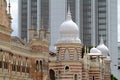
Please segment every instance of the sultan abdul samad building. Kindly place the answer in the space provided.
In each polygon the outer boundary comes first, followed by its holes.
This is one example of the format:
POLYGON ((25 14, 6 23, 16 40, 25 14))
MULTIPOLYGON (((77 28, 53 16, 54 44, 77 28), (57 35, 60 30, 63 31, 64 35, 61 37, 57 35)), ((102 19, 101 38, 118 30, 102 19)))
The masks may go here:
POLYGON ((89 50, 85 48, 83 50, 83 46, 79 38, 79 30, 77 25, 72 20, 70 10, 69 8, 68 11, 66 18, 66 21, 63 22, 60 27, 60 38, 55 45, 56 47, 56 53, 50 52, 49 49, 50 33, 48 32, 45 33, 43 26, 37 34, 33 28, 29 29, 29 42, 24 41, 17 37, 12 37, 11 34, 12 31, 11 26, 11 17, 9 12, 8 14, 6 10, 7 6, 6 0, 0 0, 0 80, 110 80, 110 63, 111 61, 109 55, 109 51, 107 47, 105 46, 103 42, 104 42, 102 38, 101 39, 100 45, 89 50), (43 36, 46 35, 46 37, 43 36))

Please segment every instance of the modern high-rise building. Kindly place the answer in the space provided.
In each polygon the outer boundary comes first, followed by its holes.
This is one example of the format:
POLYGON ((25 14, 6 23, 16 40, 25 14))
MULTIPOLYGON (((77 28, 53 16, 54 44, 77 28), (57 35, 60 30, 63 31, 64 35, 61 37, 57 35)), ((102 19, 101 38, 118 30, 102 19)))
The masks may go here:
POLYGON ((100 41, 100 37, 103 36, 104 42, 108 47, 110 49, 110 53, 112 60, 111 67, 112 65, 112 72, 117 78, 118 76, 118 68, 117 63, 118 65, 117 50, 117 0, 19 0, 19 29, 20 36, 22 39, 27 38, 28 34, 28 30, 30 27, 34 27, 37 32, 41 26, 42 23, 43 25, 46 30, 49 28, 50 28, 51 36, 51 50, 55 51, 54 50, 54 45, 60 37, 58 29, 61 24, 66 18, 67 7, 70 6, 72 17, 73 21, 75 21, 79 27, 80 31, 79 36, 84 45, 89 46, 94 46, 98 45, 100 41))
POLYGON ((27 41, 29 37, 28 36, 28 29, 32 28, 36 30, 37 31, 39 31, 40 27, 40 26, 44 26, 45 30, 47 30, 49 25, 49 0, 19 0, 19 36, 23 39, 27 39, 27 41))
POLYGON ((82 41, 85 45, 91 46, 95 46, 99 43, 100 39, 101 34, 102 35, 104 40, 104 43, 108 46, 110 50, 110 53, 112 60, 111 66, 112 72, 118 79, 119 74, 118 76, 118 70, 117 66, 118 61, 117 58, 118 60, 117 53, 117 0, 80 0, 80 37, 82 41))
MULTIPOLYGON (((120 72, 120 42, 118 42, 118 66, 119 74, 120 72)), ((120 74, 119 75, 119 80, 120 78, 120 74)))

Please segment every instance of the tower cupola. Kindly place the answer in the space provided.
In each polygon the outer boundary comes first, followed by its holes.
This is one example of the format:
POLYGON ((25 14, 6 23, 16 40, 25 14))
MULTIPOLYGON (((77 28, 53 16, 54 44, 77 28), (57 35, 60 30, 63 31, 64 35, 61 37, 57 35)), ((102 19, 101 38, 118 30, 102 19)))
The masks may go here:
POLYGON ((66 18, 66 22, 65 20, 61 25, 59 31, 60 29, 60 38, 58 42, 61 43, 81 43, 81 40, 79 38, 79 29, 76 23, 74 22, 73 21, 71 15, 70 8, 69 6, 68 11, 66 18))
POLYGON ((101 38, 100 43, 97 47, 97 49, 101 51, 104 57, 107 57, 109 54, 109 50, 106 45, 105 46, 102 36, 101 38))

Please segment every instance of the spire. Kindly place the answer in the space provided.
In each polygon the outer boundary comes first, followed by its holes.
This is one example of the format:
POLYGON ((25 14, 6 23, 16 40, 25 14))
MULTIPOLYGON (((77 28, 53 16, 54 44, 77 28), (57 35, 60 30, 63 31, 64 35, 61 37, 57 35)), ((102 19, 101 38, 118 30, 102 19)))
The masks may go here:
POLYGON ((101 37, 100 44, 104 44, 103 38, 101 34, 101 37))
POLYGON ((41 25, 41 29, 44 30, 43 21, 43 20, 42 18, 41 25))
POLYGON ((10 0, 9 1, 8 5, 9 15, 11 14, 11 7, 10 0))
POLYGON ((1 5, 0 5, 2 8, 2 0, 1 1, 1 5))
POLYGON ((50 32, 50 28, 49 23, 48 21, 47 32, 50 32))
POLYGON ((86 44, 84 50, 86 55, 87 52, 86 51, 86 44))
POLYGON ((87 47, 87 53, 89 53, 89 47, 87 47))
POLYGON ((42 41, 43 40, 45 36, 45 32, 43 24, 43 18, 41 21, 41 29, 39 31, 39 37, 42 41))
POLYGON ((8 9, 9 21, 9 27, 11 27, 11 19, 12 21, 11 12, 11 4, 10 0, 9 1, 8 5, 8 9))
POLYGON ((33 20, 34 20, 32 15, 31 24, 31 29, 35 29, 33 27, 33 20))
POLYGON ((67 20, 72 20, 70 8, 69 4, 68 6, 68 10, 67 15, 67 20))

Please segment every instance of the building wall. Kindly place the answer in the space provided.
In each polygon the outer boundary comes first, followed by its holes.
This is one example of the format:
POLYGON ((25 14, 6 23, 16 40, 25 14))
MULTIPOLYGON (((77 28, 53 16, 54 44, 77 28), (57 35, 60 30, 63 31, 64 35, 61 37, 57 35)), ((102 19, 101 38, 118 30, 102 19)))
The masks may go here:
MULTIPOLYGON (((61 44, 63 43, 58 44, 60 43, 56 44, 57 50, 57 56, 56 54, 57 60, 51 61, 50 60, 49 66, 49 70, 50 74, 49 72, 50 79, 55 80, 67 80, 67 79, 71 80, 75 79, 75 80, 79 79, 77 80, 88 80, 86 79, 93 80, 102 80, 100 79, 106 80, 110 80, 110 76, 111 72, 110 67, 110 63, 111 61, 105 58, 103 59, 101 55, 89 55, 92 53, 89 53, 86 49, 84 54, 85 55, 83 55, 81 49, 82 49, 82 45, 78 43, 78 44, 65 43, 61 44), (82 58, 82 54, 83 56, 82 58)), ((92 54, 94 54, 93 52, 92 54)))
MULTIPOLYGON (((118 42, 118 74, 120 71, 120 42, 118 42)), ((118 80, 120 77, 120 75, 117 76, 119 77, 118 80)))

